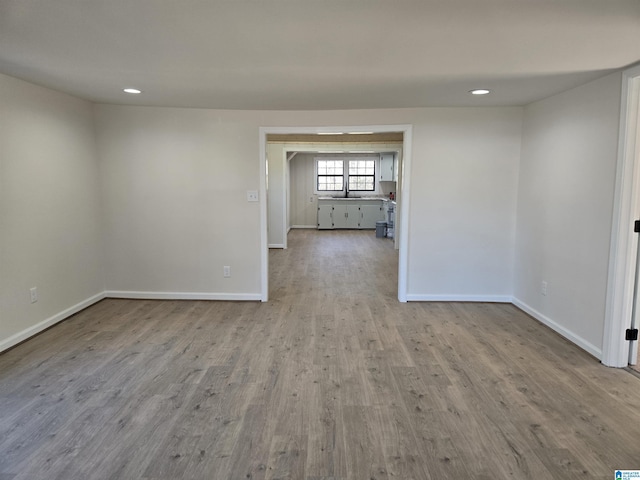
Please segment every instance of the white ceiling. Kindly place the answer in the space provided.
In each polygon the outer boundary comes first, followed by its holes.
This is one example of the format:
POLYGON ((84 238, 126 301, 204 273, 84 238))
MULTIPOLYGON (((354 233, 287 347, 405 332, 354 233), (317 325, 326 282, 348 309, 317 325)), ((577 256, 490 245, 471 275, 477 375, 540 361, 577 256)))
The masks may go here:
POLYGON ((441 106, 521 105, 560 92, 640 60, 640 0, 0 0, 0 72, 97 102, 107 103, 235 109, 311 110, 441 106), (467 91, 478 87, 493 89, 486 97, 470 96, 467 91), (126 96, 121 89, 132 85, 144 90, 140 96, 126 96))

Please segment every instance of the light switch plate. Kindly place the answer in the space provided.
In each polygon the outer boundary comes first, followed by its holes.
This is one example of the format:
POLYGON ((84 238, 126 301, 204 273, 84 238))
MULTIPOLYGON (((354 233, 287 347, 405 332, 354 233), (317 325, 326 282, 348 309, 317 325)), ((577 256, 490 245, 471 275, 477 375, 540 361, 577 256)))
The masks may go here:
POLYGON ((257 191, 249 190, 251 191, 247 191, 247 201, 250 202, 258 202, 259 200, 258 191, 257 191))

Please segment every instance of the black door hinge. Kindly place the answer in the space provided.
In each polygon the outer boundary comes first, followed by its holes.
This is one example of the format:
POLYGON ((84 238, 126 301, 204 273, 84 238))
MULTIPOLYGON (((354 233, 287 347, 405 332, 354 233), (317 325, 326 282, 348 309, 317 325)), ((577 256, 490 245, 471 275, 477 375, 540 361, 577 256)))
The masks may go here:
POLYGON ((625 336, 625 340, 630 341, 637 341, 638 339, 638 329, 627 329, 626 332, 625 336))
POLYGON ((634 233, 640 233, 640 220, 636 220, 634 223, 634 233))

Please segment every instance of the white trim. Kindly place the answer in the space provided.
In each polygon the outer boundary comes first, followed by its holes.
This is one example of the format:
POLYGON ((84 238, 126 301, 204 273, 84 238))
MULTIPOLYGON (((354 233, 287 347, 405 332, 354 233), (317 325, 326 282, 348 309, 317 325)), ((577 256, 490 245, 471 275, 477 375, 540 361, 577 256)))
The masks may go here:
POLYGON ((507 295, 442 295, 420 294, 407 294, 405 299, 409 302, 467 302, 490 303, 512 303, 512 297, 507 295))
POLYGON ((407 301, 436 302, 468 302, 491 303, 508 303, 512 304, 535 319, 547 326, 592 355, 599 359, 602 357, 602 350, 554 321, 518 299, 507 295, 433 295, 411 294, 407 296, 407 301))
POLYGON ((623 71, 617 166, 609 261, 609 267, 601 362, 610 367, 627 367, 629 359, 629 343, 624 340, 624 331, 630 325, 633 299, 634 270, 638 238, 632 231, 633 220, 638 214, 638 192, 635 187, 638 183, 638 171, 635 167, 637 152, 636 144, 639 112, 638 97, 640 86, 640 65, 623 71))
POLYGON ((316 225, 293 225, 288 228, 292 229, 318 229, 318 226, 316 225))
POLYGON ((104 295, 108 298, 142 299, 165 300, 203 300, 226 301, 262 301, 262 296, 258 293, 245 294, 233 293, 216 293, 194 292, 160 292, 138 291, 106 291, 104 295))
MULTIPOLYGON (((400 171, 403 173, 399 183, 401 194, 398 199, 398 208, 401 213, 399 224, 399 235, 398 298, 400 302, 407 302, 408 267, 409 257, 409 234, 410 184, 412 132, 412 124, 400 124, 398 125, 346 126, 296 127, 259 127, 260 161, 260 172, 261 198, 266 200, 266 135, 271 134, 316 134, 331 131, 357 131, 378 133, 403 132, 403 146, 400 171)), ((265 200, 261 204, 261 249, 262 253, 261 264, 261 295, 262 301, 268 301, 268 269, 267 206, 265 200)), ((286 206, 286 187, 284 200, 286 206)))
POLYGON ((526 313, 547 326, 571 342, 575 344, 595 357, 601 360, 602 354, 602 350, 554 321, 531 307, 525 303, 514 297, 512 303, 517 307, 526 313))
POLYGON ((396 225, 399 235, 394 235, 394 242, 399 242, 398 300, 401 302, 407 302, 408 268, 410 255, 409 248, 409 226, 411 162, 412 156, 412 125, 405 125, 403 129, 403 150, 399 170, 402 174, 396 187, 400 187, 400 195, 397 197, 396 214, 399 209, 400 216, 396 221, 396 225))
POLYGON ((0 352, 4 351, 37 334, 58 323, 105 298, 105 293, 103 292, 91 297, 40 322, 1 341, 0 342, 0 352))
POLYGON ((260 191, 260 240, 261 258, 260 262, 261 278, 261 289, 260 300, 264 302, 268 301, 268 256, 269 252, 268 241, 267 190, 266 165, 266 141, 267 129, 263 127, 259 127, 260 173, 260 183, 259 187, 260 191))
POLYGON ((282 244, 268 244, 268 248, 271 249, 285 249, 286 247, 285 245, 281 243, 282 244))
POLYGON ((289 181, 290 173, 290 159, 287 158, 287 151, 283 150, 283 178, 282 182, 283 190, 283 200, 282 204, 283 212, 283 248, 286 249, 288 241, 288 234, 289 230, 288 225, 290 221, 289 210, 289 194, 290 186, 289 188, 290 180, 289 181))

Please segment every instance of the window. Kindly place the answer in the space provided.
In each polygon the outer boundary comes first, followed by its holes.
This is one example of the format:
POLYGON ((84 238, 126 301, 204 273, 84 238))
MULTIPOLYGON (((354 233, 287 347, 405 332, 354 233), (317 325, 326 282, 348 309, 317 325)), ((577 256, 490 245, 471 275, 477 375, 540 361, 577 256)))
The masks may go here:
POLYGON ((364 159, 360 160, 349 160, 348 185, 349 191, 375 191, 375 160, 364 159))
POLYGON ((370 158, 344 159, 338 158, 316 158, 316 193, 329 192, 344 192, 346 185, 349 191, 357 192, 364 191, 374 192, 376 189, 375 172, 376 168, 376 158, 370 158))
POLYGON ((317 192, 340 191, 344 190, 344 165, 343 160, 323 160, 317 159, 317 192))

